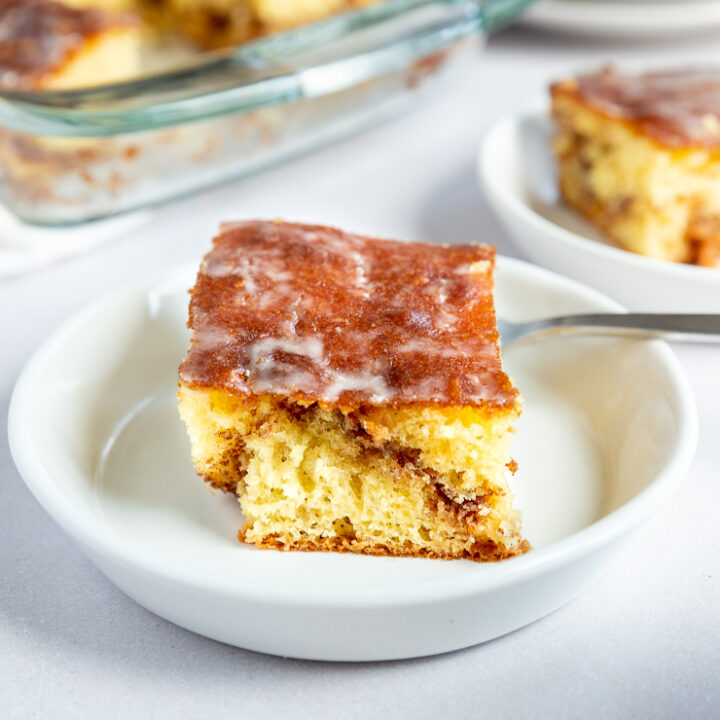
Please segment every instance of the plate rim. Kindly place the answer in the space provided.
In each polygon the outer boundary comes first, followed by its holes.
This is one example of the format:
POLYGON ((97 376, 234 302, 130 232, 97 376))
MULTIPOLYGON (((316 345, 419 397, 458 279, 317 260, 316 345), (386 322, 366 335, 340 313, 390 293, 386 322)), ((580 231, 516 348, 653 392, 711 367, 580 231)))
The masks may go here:
MULTIPOLYGON (((156 579, 194 589, 276 605, 371 608, 423 605, 439 601, 479 595, 516 584, 559 567, 628 532, 641 524, 682 481, 693 459, 698 437, 697 411, 691 386, 679 361, 666 344, 659 341, 648 341, 666 367, 672 399, 677 411, 677 434, 674 448, 666 463, 646 488, 618 508, 579 531, 541 549, 497 563, 478 564, 477 571, 435 580, 410 581, 402 585, 386 586, 381 584, 357 588, 316 588, 257 583, 240 585, 237 580, 210 576, 200 578, 183 573, 181 565, 159 567, 152 557, 118 542, 118 535, 107 527, 104 533, 98 518, 88 520, 75 511, 76 507, 57 489, 52 470, 44 464, 26 434, 33 421, 29 409, 36 370, 64 337, 112 304, 151 292, 194 274, 198 265, 190 263, 102 295, 68 318, 35 350, 18 377, 10 399, 8 419, 9 447, 18 472, 31 493, 50 516, 94 560, 99 556, 112 563, 156 579)), ((498 267, 559 282, 610 310, 622 308, 614 300, 582 284, 526 262, 498 255, 498 267)))
POLYGON ((538 94, 527 103, 495 120, 485 134, 476 157, 476 177, 489 199, 492 206, 500 205, 559 242, 574 249, 590 253, 612 262, 624 263, 644 271, 652 271, 669 279, 690 279, 710 287, 717 285, 720 291, 720 268, 716 269, 647 257, 613 245, 602 243, 566 228, 546 218, 533 208, 504 183, 498 183, 491 167, 490 157, 495 146, 506 132, 511 135, 519 132, 521 121, 539 119, 542 115, 549 117, 550 100, 545 96, 538 94))
POLYGON ((535 26, 544 30, 588 36, 606 35, 610 33, 618 33, 623 37, 655 37, 665 34, 676 34, 680 32, 705 31, 720 24, 720 3, 709 0, 696 0, 689 2, 662 0, 653 0, 622 2, 603 0, 592 0, 588 2, 569 2, 565 0, 546 0, 531 7, 520 21, 524 24, 535 26))

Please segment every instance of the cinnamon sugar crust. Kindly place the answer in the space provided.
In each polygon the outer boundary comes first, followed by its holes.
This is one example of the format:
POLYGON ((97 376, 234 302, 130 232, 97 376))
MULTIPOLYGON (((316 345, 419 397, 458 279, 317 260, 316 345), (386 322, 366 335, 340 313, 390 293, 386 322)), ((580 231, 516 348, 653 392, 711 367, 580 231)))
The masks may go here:
POLYGON ((551 95, 568 95, 594 111, 629 124, 639 133, 668 148, 720 148, 720 68, 690 68, 632 74, 610 66, 600 70, 555 83, 551 87, 551 95))
POLYGON ((272 222, 252 221, 225 225, 205 258, 191 294, 189 327, 193 330, 190 352, 180 368, 180 379, 187 387, 220 389, 241 396, 276 394, 297 402, 349 408, 367 404, 397 406, 414 404, 513 407, 518 393, 501 368, 493 300, 494 248, 480 245, 436 245, 375 239, 349 234, 328 227, 272 222))

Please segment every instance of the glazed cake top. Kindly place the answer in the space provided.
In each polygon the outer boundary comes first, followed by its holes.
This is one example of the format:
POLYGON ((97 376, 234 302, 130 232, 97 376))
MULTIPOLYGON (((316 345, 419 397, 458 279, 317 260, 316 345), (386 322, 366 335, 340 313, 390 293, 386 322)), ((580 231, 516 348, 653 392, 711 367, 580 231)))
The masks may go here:
POLYGON ((610 117, 630 122, 641 132, 662 145, 673 148, 693 147, 714 148, 720 147, 720 68, 692 68, 634 74, 623 73, 613 67, 606 68, 552 85, 552 93, 569 93, 594 110, 610 117))
POLYGON ((245 222, 225 225, 202 264, 191 296, 189 326, 193 331, 189 354, 180 367, 180 381, 192 387, 217 388, 236 394, 275 394, 306 402, 319 402, 334 406, 433 404, 442 406, 473 405, 512 406, 518 394, 501 367, 493 300, 494 247, 476 245, 443 246, 374 239, 347 234, 332 228, 272 222, 245 222))
POLYGON ((81 49, 88 40, 113 27, 127 27, 137 24, 134 19, 126 15, 111 15, 98 8, 74 8, 52 0, 0 0, 0 88, 7 90, 32 90, 43 77, 57 71, 81 49))

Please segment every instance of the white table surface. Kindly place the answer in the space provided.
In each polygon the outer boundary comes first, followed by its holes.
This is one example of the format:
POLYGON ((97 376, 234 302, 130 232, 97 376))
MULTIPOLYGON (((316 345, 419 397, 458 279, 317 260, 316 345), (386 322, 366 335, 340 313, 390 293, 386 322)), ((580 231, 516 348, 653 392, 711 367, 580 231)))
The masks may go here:
POLYGON ((449 91, 413 113, 353 139, 264 174, 161 209, 148 228, 77 258, 0 284, 0 718, 162 718, 166 717, 335 719, 495 717, 530 718, 720 718, 720 348, 677 347, 696 394, 700 419, 700 446, 682 490, 642 530, 616 563, 580 598, 536 624, 482 646, 428 659, 360 665, 315 663, 269 657, 216 643, 174 626, 141 608, 110 584, 51 521, 25 488, 10 459, 6 436, 7 403, 18 372, 42 339, 74 311, 111 288, 201 257, 220 218, 271 217, 323 222, 362 232, 436 241, 490 241, 507 255, 519 255, 500 230, 475 186, 473 163, 479 140, 490 121, 538 91, 545 81, 576 66, 616 58, 704 59, 717 62, 717 37, 633 47, 541 35, 518 29, 496 36, 471 72, 455 79, 449 91))

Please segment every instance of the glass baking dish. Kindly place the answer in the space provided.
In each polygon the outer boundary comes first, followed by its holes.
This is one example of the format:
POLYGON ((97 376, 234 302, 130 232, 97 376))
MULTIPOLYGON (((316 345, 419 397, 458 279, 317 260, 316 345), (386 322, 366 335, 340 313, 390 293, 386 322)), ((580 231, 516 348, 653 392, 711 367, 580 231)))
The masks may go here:
POLYGON ((78 223, 153 204, 249 173, 354 132, 408 105, 460 62, 483 36, 512 21, 533 0, 391 0, 222 51, 203 53, 191 62, 157 74, 122 83, 71 91, 0 92, 0 198, 16 215, 29 222, 46 225, 78 223))

